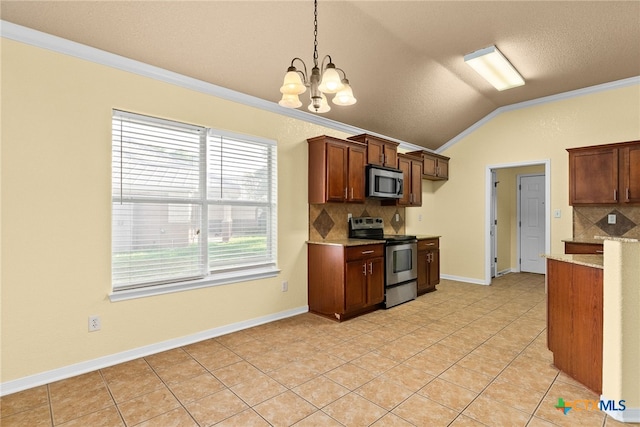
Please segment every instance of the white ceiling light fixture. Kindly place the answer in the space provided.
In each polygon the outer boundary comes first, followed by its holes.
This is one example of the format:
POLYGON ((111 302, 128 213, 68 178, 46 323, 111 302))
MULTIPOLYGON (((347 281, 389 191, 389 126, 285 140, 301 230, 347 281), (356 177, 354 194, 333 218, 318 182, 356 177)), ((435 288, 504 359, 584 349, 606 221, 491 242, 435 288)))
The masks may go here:
POLYGON ((302 104, 298 97, 309 88, 311 101, 308 108, 311 112, 322 113, 330 111, 330 107, 327 101, 326 94, 336 94, 331 102, 337 105, 345 106, 355 104, 357 100, 354 96, 345 72, 341 69, 335 67, 330 56, 326 55, 318 68, 317 33, 317 0, 314 0, 314 47, 313 60, 314 66, 309 77, 306 65, 303 60, 297 57, 292 60, 284 79, 283 86, 279 89, 283 95, 278 105, 289 108, 299 108, 302 104), (294 65, 295 60, 303 64, 304 71, 298 70, 294 65), (338 72, 342 72, 342 80, 338 72), (321 77, 320 70, 324 71, 321 77), (328 64, 324 64, 328 58, 328 64))
POLYGON ((471 53, 464 56, 464 61, 498 90, 500 91, 524 85, 525 81, 519 73, 501 52, 494 45, 471 53))

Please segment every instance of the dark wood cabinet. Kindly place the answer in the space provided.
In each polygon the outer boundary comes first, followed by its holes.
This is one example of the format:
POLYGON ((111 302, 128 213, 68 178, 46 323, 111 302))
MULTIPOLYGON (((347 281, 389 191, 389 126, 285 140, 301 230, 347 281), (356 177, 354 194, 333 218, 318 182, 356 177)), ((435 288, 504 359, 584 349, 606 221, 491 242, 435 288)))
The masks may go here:
POLYGON ((572 242, 565 242, 565 254, 598 254, 602 255, 604 251, 603 247, 603 243, 594 243, 572 242))
POLYGON ((567 149, 569 153, 569 197, 571 205, 612 204, 640 203, 640 141, 631 141, 631 142, 567 149))
POLYGON ((449 157, 444 156, 426 151, 415 151, 407 153, 407 154, 419 157, 422 159, 423 164, 422 169, 423 169, 422 174, 423 179, 432 180, 448 180, 449 176, 449 157))
POLYGON ((343 140, 326 135, 308 139, 309 155, 309 203, 317 204, 331 202, 365 203, 365 174, 366 146, 360 143, 343 140))
POLYGON ((602 392, 603 311, 603 269, 556 260, 547 259, 547 340, 549 350, 553 352, 553 362, 556 367, 598 394, 602 392))
POLYGON ((333 319, 341 321, 379 308, 384 299, 384 245, 378 244, 345 247, 341 245, 310 244, 308 246, 308 293, 309 311, 333 319))
POLYGON ((397 200, 396 204, 400 206, 409 206, 414 207, 422 205, 422 162, 420 158, 403 154, 398 154, 398 159, 397 168, 403 172, 404 188, 403 197, 397 200))
POLYGON ((640 141, 636 141, 635 143, 624 147, 619 150, 621 155, 620 162, 621 168, 620 173, 622 186, 620 190, 625 192, 622 195, 622 201, 628 203, 640 203, 640 141))
POLYGON ((417 257, 418 267, 417 289, 419 295, 436 290, 436 286, 440 280, 440 265, 439 238, 429 238, 427 239, 419 239, 418 244, 417 257))
POLYGON ((374 136, 367 134, 362 134, 347 138, 347 139, 360 142, 367 145, 367 164, 377 165, 394 168, 397 168, 397 151, 398 143, 374 136))

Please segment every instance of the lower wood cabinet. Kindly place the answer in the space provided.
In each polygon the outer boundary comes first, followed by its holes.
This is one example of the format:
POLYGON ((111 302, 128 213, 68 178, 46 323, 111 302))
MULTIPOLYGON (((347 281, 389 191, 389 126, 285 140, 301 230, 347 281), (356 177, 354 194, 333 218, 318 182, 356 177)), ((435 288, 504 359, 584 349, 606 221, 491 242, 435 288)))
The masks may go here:
POLYGON ((436 287, 440 280, 439 238, 429 238, 427 239, 419 239, 417 255, 418 259, 418 274, 417 283, 418 295, 437 290, 436 287))
POLYGON ((603 321, 603 269, 551 259, 547 259, 547 340, 549 350, 553 352, 553 362, 556 367, 598 394, 602 393, 603 321))
POLYGON ((350 246, 308 243, 308 294, 309 310, 314 313, 340 321, 380 308, 384 298, 384 244, 350 246))

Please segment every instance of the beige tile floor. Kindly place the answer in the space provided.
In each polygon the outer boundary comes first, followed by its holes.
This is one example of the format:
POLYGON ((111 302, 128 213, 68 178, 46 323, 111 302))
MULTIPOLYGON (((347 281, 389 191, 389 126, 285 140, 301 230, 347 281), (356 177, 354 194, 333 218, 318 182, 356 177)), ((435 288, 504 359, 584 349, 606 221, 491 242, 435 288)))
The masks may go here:
POLYGON ((599 400, 598 396, 555 369, 546 346, 544 276, 531 274, 510 274, 497 279, 488 287, 443 280, 437 291, 389 310, 381 310, 340 324, 309 313, 234 333, 3 397, 1 401, 1 426, 158 426, 163 427, 212 426, 445 426, 626 426, 598 411, 570 411, 566 416, 554 407, 558 398, 599 400))

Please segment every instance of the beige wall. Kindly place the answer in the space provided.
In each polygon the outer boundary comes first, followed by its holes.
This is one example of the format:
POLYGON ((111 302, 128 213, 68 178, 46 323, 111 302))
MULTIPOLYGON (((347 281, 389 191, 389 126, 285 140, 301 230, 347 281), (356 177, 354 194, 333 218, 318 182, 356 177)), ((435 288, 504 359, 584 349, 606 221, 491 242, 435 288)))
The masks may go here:
POLYGON ((633 85, 499 113, 492 119, 441 153, 450 157, 450 179, 445 182, 423 182, 423 207, 407 209, 407 232, 411 234, 441 234, 441 273, 480 282, 485 280, 485 231, 486 169, 491 166, 550 160, 551 210, 561 209, 562 218, 551 218, 551 252, 563 252, 562 239, 572 236, 572 210, 568 203, 568 155, 566 148, 640 139, 640 85, 633 85), (421 213, 422 221, 417 220, 421 213))
MULTIPOLYGON (((307 306, 305 241, 309 233, 306 171, 306 138, 324 134, 347 137, 340 132, 60 54, 2 39, 1 218, 1 382, 5 382, 228 325, 307 306), (279 277, 113 303, 106 297, 110 291, 110 122, 114 108, 278 140, 279 172, 279 277), (102 316, 102 331, 87 333, 87 316, 102 316), (289 280, 289 292, 281 293, 279 283, 289 280)), ((446 182, 423 182, 423 207, 406 209, 408 233, 441 235, 442 273, 474 279, 484 278, 485 165, 551 159, 552 207, 568 212, 567 194, 566 147, 636 139, 640 138, 639 86, 634 86, 500 114, 443 153, 451 158, 451 179, 446 182)), ((552 221, 552 250, 561 251, 560 239, 571 234, 571 214, 552 221)))
POLYGON ((2 194, 2 242, 1 381, 5 382, 243 321, 306 307, 307 301, 305 242, 308 236, 306 169, 299 166, 307 163, 306 138, 324 134, 347 137, 329 129, 223 100, 140 76, 8 40, 2 38, 2 194), (279 169, 278 212, 279 217, 278 254, 279 277, 112 303, 108 297, 110 291, 111 137, 111 113, 114 108, 278 140, 279 169), (86 332, 88 315, 101 315, 102 331, 90 333, 86 332), (289 291, 283 294, 280 283, 289 280, 289 291))

